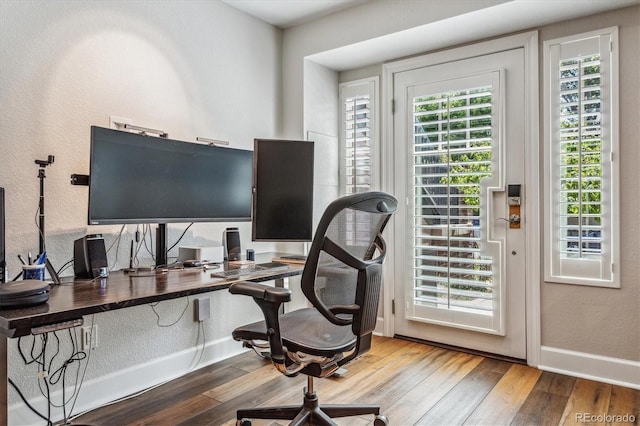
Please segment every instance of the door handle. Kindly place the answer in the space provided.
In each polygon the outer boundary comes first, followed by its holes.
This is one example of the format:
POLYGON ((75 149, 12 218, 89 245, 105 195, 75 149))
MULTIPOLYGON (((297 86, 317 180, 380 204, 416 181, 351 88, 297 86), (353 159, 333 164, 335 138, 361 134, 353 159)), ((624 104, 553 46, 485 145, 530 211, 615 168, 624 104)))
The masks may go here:
POLYGON ((521 184, 508 184, 508 194, 509 218, 508 220, 510 229, 520 229, 521 217, 521 184))
POLYGON ((509 222, 510 226, 510 228, 518 228, 520 227, 521 217, 517 214, 513 213, 515 214, 510 214, 509 218, 498 218, 498 220, 503 220, 507 222, 509 222), (516 226, 511 226, 512 225, 518 225, 516 226))

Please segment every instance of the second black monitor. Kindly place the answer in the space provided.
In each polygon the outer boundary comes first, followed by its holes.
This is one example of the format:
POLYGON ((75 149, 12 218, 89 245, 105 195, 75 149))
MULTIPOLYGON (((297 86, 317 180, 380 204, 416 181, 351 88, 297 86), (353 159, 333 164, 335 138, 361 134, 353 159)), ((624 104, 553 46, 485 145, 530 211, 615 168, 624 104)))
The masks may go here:
POLYGON ((265 139, 254 139, 254 171, 253 176, 254 182, 252 212, 252 241, 311 241, 313 232, 313 188, 314 166, 314 142, 308 141, 265 139))

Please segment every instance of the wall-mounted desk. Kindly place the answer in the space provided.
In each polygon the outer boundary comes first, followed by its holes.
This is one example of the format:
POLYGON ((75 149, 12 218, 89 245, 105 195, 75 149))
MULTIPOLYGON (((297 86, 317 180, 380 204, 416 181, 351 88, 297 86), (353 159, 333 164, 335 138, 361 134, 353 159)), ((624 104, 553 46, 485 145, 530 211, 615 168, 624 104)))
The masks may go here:
MULTIPOLYGON (((71 278, 65 280, 59 285, 52 285, 48 302, 43 304, 20 309, 0 310, 0 424, 8 424, 8 409, 7 386, 8 373, 7 356, 7 339, 28 335, 44 326, 82 320, 83 316, 197 294, 226 289, 234 282, 241 280, 256 281, 276 281, 276 286, 284 286, 284 278, 302 274, 303 265, 291 264, 288 269, 273 271, 265 270, 263 274, 242 278, 227 279, 211 277, 215 269, 206 271, 201 268, 173 270, 163 273, 141 273, 133 275, 120 272, 112 272, 108 277, 91 280, 75 280, 71 278)), ((270 262, 273 257, 280 257, 282 253, 264 253, 256 256, 256 263, 270 262)))

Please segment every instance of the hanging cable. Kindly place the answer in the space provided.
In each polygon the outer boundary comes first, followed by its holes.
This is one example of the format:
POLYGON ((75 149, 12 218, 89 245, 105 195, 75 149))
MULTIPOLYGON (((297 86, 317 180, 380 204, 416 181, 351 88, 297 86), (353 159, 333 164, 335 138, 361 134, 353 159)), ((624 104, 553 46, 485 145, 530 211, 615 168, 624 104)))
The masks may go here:
POLYGON ((157 326, 162 327, 170 327, 178 323, 184 316, 184 315, 187 311, 190 305, 190 301, 188 295, 186 298, 186 305, 179 317, 172 323, 168 324, 161 324, 160 321, 161 321, 160 314, 156 311, 155 306, 159 305, 160 302, 150 303, 149 305, 156 316, 157 320, 157 326))
POLYGON ((182 239, 185 235, 188 230, 194 223, 193 222, 188 225, 178 239, 172 246, 168 248, 167 252, 168 252, 174 248, 175 248, 175 246, 179 244, 182 239))

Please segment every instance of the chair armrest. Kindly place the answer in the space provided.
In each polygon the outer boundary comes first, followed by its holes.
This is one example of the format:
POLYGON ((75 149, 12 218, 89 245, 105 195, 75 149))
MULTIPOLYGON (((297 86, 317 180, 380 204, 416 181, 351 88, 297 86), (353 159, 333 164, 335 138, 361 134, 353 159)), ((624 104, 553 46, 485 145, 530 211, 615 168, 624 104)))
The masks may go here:
POLYGON ((289 289, 268 286, 263 284, 248 282, 238 282, 232 284, 229 288, 229 293, 250 296, 251 296, 260 308, 264 316, 266 328, 266 335, 268 339, 271 353, 270 357, 275 366, 284 373, 288 374, 286 367, 286 358, 280 332, 279 315, 280 305, 291 300, 291 293, 289 289))
POLYGON ((291 301, 291 292, 289 289, 269 286, 262 284, 250 282, 243 282, 245 281, 232 284, 229 289, 230 293, 250 296, 256 299, 272 302, 281 303, 291 301))

